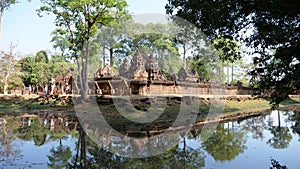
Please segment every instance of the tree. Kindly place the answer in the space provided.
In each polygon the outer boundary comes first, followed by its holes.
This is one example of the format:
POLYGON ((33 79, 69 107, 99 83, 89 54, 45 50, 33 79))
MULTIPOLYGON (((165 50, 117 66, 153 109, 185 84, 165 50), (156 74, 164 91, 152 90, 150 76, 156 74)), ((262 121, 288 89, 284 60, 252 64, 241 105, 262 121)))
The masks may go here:
POLYGON ((272 138, 267 141, 267 145, 268 143, 272 148, 277 149, 286 149, 289 145, 290 141, 292 140, 292 136, 288 127, 274 126, 272 126, 268 128, 273 136, 272 138))
POLYGON ((20 64, 22 74, 21 78, 22 78, 25 85, 32 84, 37 84, 38 79, 36 78, 36 74, 33 74, 33 69, 35 65, 35 61, 34 56, 29 56, 27 57, 21 58, 18 62, 18 64, 20 64))
POLYGON ((233 81, 233 65, 236 61, 241 59, 240 46, 232 37, 223 35, 217 35, 213 40, 213 45, 215 49, 216 49, 219 56, 219 59, 224 63, 222 64, 226 65, 227 71, 227 84, 229 84, 230 82, 229 69, 230 65, 228 64, 231 64, 232 71, 231 73, 232 75, 231 84, 233 81))
POLYGON ((120 43, 123 38, 124 38, 124 34, 123 32, 125 27, 127 23, 131 21, 131 16, 125 11, 122 13, 116 13, 115 15, 116 19, 112 22, 105 26, 100 25, 99 31, 97 34, 97 38, 95 41, 99 43, 101 45, 104 59, 103 60, 104 67, 105 65, 105 51, 108 50, 109 54, 110 66, 113 67, 115 66, 114 51, 118 49, 121 45, 120 43))
POLYGON ((54 30, 51 34, 53 36, 51 40, 51 41, 53 44, 54 49, 59 49, 61 53, 61 60, 64 61, 65 61, 66 57, 67 56, 65 56, 68 50, 70 45, 71 45, 69 40, 68 39, 69 35, 68 34, 65 30, 58 28, 54 30))
POLYGON ((186 63, 187 53, 195 47, 194 45, 194 41, 196 37, 190 30, 191 29, 182 28, 177 34, 175 38, 176 43, 177 41, 178 46, 182 48, 183 52, 182 51, 183 61, 183 67, 186 68, 186 63))
POLYGON ((194 70, 198 73, 200 79, 202 80, 206 79, 207 80, 215 80, 218 82, 223 82, 224 76, 223 65, 217 53, 213 48, 213 46, 207 46, 206 48, 202 49, 198 52, 193 54, 192 56, 187 59, 187 67, 194 70))
POLYGON ((157 65, 162 71, 167 72, 174 73, 179 70, 182 65, 180 59, 179 52, 173 37, 173 34, 169 32, 170 27, 168 25, 159 23, 155 24, 151 23, 145 25, 137 23, 130 23, 133 25, 127 25, 126 29, 128 32, 124 35, 126 35, 120 43, 122 47, 120 47, 114 52, 124 57, 128 56, 132 56, 138 50, 142 52, 147 56, 153 56, 157 65))
POLYGON ((292 134, 291 136, 289 127, 282 127, 281 124, 280 112, 281 111, 277 110, 278 122, 278 126, 271 126, 268 128, 273 136, 272 138, 267 141, 267 145, 268 144, 275 149, 283 149, 287 148, 289 144, 292 139, 292 134))
MULTIPOLYGON (((8 54, 5 53, 1 55, 0 62, 0 70, 1 74, 0 76, 3 76, 1 82, 5 85, 3 85, 4 87, 3 88, 4 94, 8 94, 9 88, 9 82, 11 78, 18 74, 18 72, 16 68, 16 55, 13 50, 14 50, 15 47, 12 43, 10 46, 10 50, 8 54)), ((17 84, 17 86, 22 86, 22 84, 17 84)), ((21 81, 18 79, 14 79, 17 80, 18 81, 21 81)), ((21 82, 17 82, 19 83, 21 82)))
POLYGON ((245 144, 246 140, 243 132, 241 131, 235 131, 234 128, 226 128, 225 129, 224 124, 220 124, 217 128, 216 131, 212 131, 208 130, 204 132, 208 132, 210 137, 205 140, 204 137, 203 145, 205 150, 217 161, 224 161, 231 160, 235 158, 241 153, 243 153, 246 148, 245 144))
MULTIPOLYGON (((187 56, 190 56, 188 60, 190 62, 189 65, 192 69, 197 70, 201 78, 209 79, 213 79, 220 82, 223 81, 221 76, 224 75, 223 71, 223 67, 227 67, 228 73, 229 74, 229 63, 233 63, 241 58, 239 45, 231 36, 221 35, 222 34, 212 37, 208 37, 198 28, 194 24, 182 19, 181 17, 171 16, 172 19, 176 26, 174 34, 175 34, 175 40, 182 53, 183 60, 185 68, 186 63, 185 63, 187 56), (217 74, 219 76, 214 76, 217 74), (218 61, 221 60, 222 62, 218 61)), ((228 77, 228 84, 229 82, 229 76, 228 77)))
POLYGON ((115 13, 123 12, 128 3, 124 0, 105 0, 95 1, 89 0, 75 1, 67 0, 69 1, 47 0, 41 0, 44 6, 39 9, 39 15, 42 12, 51 13, 56 16, 55 24, 65 30, 69 34, 68 38, 71 43, 70 47, 70 51, 72 51, 72 56, 76 61, 79 74, 79 78, 81 89, 81 95, 84 99, 88 97, 88 64, 90 59, 91 53, 91 43, 96 33, 97 27, 99 25, 107 25, 115 19, 115 13))
POLYGON ((48 165, 49 168, 62 169, 66 167, 68 163, 68 161, 72 156, 72 152, 69 146, 66 146, 60 145, 56 148, 52 147, 50 151, 51 155, 49 155, 47 156, 50 162, 48 165))
POLYGON ((299 40, 300 36, 299 32, 300 8, 298 8, 300 1, 295 0, 287 1, 261 1, 257 0, 251 1, 245 1, 241 0, 231 1, 222 0, 218 1, 190 0, 169 0, 166 8, 168 15, 175 15, 187 20, 199 27, 209 38, 219 35, 223 35, 230 36, 244 43, 253 50, 249 54, 257 54, 253 62, 255 67, 250 73, 252 76, 252 82, 262 89, 269 89, 273 91, 272 95, 271 104, 277 105, 289 96, 295 89, 300 87, 300 61, 299 40))
POLYGON ((204 48, 208 46, 205 42, 206 38, 202 32, 194 25, 180 18, 176 17, 172 17, 172 22, 169 23, 170 30, 174 37, 174 40, 177 46, 181 52, 181 54, 183 61, 183 66, 185 69, 187 65, 186 60, 188 56, 192 57, 193 56, 199 56, 199 52, 200 54, 204 49, 204 48))
POLYGON ((2 20, 4 13, 4 11, 10 8, 10 6, 18 2, 17 0, 1 0, 0 3, 0 50, 2 50, 2 20))
POLYGON ((300 141, 300 115, 299 111, 295 111, 291 114, 289 114, 289 119, 293 121, 294 121, 294 123, 291 127, 291 128, 293 132, 294 133, 299 135, 299 137, 298 141, 300 141))
POLYGON ((174 56, 179 56, 178 54, 178 50, 172 40, 172 39, 173 38, 166 34, 161 33, 149 32, 144 32, 146 33, 141 33, 133 35, 133 41, 136 46, 136 48, 147 53, 149 56, 151 55, 155 57, 159 67, 162 69, 169 70, 163 66, 166 66, 168 61, 173 61, 167 59, 166 56, 170 54, 174 56))
POLYGON ((58 75, 63 75, 69 70, 74 70, 75 66, 74 64, 68 62, 64 62, 60 59, 58 59, 55 55, 50 58, 52 59, 48 59, 48 56, 45 51, 40 51, 34 56, 29 56, 22 58, 18 61, 22 73, 20 77, 22 78, 24 83, 26 86, 31 85, 43 85, 48 84, 52 77, 54 77, 58 75))
POLYGON ((272 167, 271 165, 270 169, 288 169, 288 167, 279 163, 279 162, 274 159, 271 159, 271 163, 272 167))
POLYGON ((40 119, 36 118, 29 118, 28 121, 30 121, 30 126, 22 128, 19 129, 18 132, 19 135, 18 138, 29 141, 33 141, 35 146, 41 146, 45 143, 48 131, 48 129, 42 125, 42 121, 40 119))
POLYGON ((265 117, 267 116, 260 116, 256 117, 253 117, 245 120, 245 122, 243 126, 242 125, 242 129, 252 134, 253 139, 261 139, 261 140, 265 137, 264 135, 264 131, 267 127, 265 121, 265 117))
POLYGON ((20 122, 13 119, 13 118, 6 117, 2 119, 1 118, 0 129, 0 160, 3 161, 7 160, 7 162, 13 163, 13 161, 21 156, 21 151, 19 147, 12 142, 15 140, 14 133, 14 131, 18 130, 18 126, 20 126, 20 122))

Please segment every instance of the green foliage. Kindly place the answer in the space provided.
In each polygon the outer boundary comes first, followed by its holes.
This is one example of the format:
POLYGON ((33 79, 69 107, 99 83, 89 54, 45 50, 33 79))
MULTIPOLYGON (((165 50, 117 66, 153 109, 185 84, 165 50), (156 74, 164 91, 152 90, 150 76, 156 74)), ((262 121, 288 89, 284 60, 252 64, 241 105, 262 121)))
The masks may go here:
POLYGON ((34 68, 33 67, 33 72, 35 72, 36 79, 38 80, 38 84, 44 84, 42 85, 48 84, 51 78, 51 74, 52 75, 50 71, 49 71, 51 66, 50 64, 43 62, 37 62, 34 68))
POLYGON ((35 62, 39 62, 48 63, 48 56, 46 52, 47 51, 41 51, 37 52, 37 53, 35 57, 35 62))
POLYGON ((299 111, 294 111, 293 114, 289 114, 290 116, 289 118, 294 121, 296 122, 292 125, 291 129, 292 128, 293 133, 297 134, 299 135, 299 139, 298 139, 300 142, 300 115, 299 111))
MULTIPOLYGON (((30 84, 37 85, 35 84, 43 85, 48 84, 52 77, 53 77, 60 74, 64 75, 67 71, 68 70, 74 70, 75 66, 76 65, 66 62, 61 62, 59 58, 58 60, 56 55, 53 60, 48 60, 48 56, 43 52, 39 52, 34 56, 28 56, 23 58, 18 61, 22 73, 21 77, 25 85, 27 86, 30 84)), ((60 58, 62 57, 57 56, 60 58)))
POLYGON ((116 56, 115 51, 121 46, 121 42, 127 32, 126 33, 126 28, 125 28, 128 23, 132 21, 131 14, 130 16, 126 10, 123 11, 125 12, 119 13, 115 13, 115 17, 116 19, 106 25, 107 26, 100 25, 98 30, 96 39, 93 41, 99 44, 99 47, 102 47, 103 56, 103 63, 105 64, 106 58, 105 60, 106 55, 106 51, 108 51, 109 55, 109 57, 110 65, 113 69, 115 65, 115 60, 116 56))
POLYGON ((202 52, 198 54, 188 58, 187 62, 187 66, 188 68, 196 70, 198 74, 200 79, 204 80, 213 80, 218 82, 222 82, 224 78, 223 67, 221 60, 219 59, 218 58, 217 52, 210 46, 200 51, 202 52))
POLYGON ((250 54, 257 56, 253 59, 254 67, 249 74, 252 76, 251 83, 262 89, 274 90, 271 101, 272 105, 277 105, 291 94, 295 89, 299 89, 299 84, 300 78, 299 74, 300 70, 299 31, 300 10, 298 6, 300 6, 300 1, 296 0, 286 1, 262 1, 258 0, 250 1, 239 0, 235 1, 228 1, 224 0, 218 1, 192 0, 169 0, 166 8, 168 15, 175 15, 187 20, 199 27, 211 39, 219 35, 224 35, 227 37, 233 37, 251 48, 250 54))
POLYGON ((228 62, 232 63, 236 61, 237 60, 241 59, 240 49, 239 45, 232 37, 223 35, 219 35, 215 37, 214 38, 212 42, 214 47, 217 51, 220 59, 222 62, 228 62))
POLYGON ((120 41, 120 45, 115 52, 117 56, 121 57, 120 61, 129 56, 133 56, 137 50, 138 50, 148 56, 152 55, 155 60, 157 65, 162 71, 170 73, 170 74, 175 73, 181 68, 182 64, 176 42, 175 43, 174 38, 169 31, 171 26, 159 23, 155 24, 152 23, 144 25, 139 23, 129 22, 125 30, 127 31, 124 38, 120 41))
POLYGON ((53 44, 54 49, 59 49, 61 53, 61 56, 60 61, 67 61, 65 60, 68 55, 67 51, 68 53, 69 46, 71 46, 71 43, 68 38, 69 38, 70 35, 69 34, 67 31, 60 28, 56 28, 51 34, 53 36, 51 40, 51 41, 53 44))
POLYGON ((61 145, 56 148, 52 147, 50 151, 51 155, 49 155, 47 156, 50 162, 49 164, 48 162, 48 166, 49 168, 58 169, 62 169, 66 167, 68 163, 68 161, 72 156, 72 152, 69 146, 65 146, 61 145))
POLYGON ((270 131, 273 136, 272 138, 267 141, 267 145, 268 144, 275 149, 283 149, 287 148, 292 138, 292 135, 291 135, 288 127, 274 126, 273 126, 269 128, 270 131))
POLYGON ((3 93, 4 91, 4 86, 1 82, 0 84, 0 92, 3 93))
POLYGON ((3 83, 3 90, 4 94, 8 94, 9 91, 14 90, 18 87, 22 87, 23 85, 21 78, 18 77, 21 75, 20 71, 20 67, 17 63, 16 58, 17 57, 13 50, 16 47, 11 44, 9 53, 1 53, 0 56, 0 83, 3 83))
MULTIPOLYGON (((21 77, 20 79, 20 74, 15 74, 11 76, 8 81, 9 87, 8 85, 8 90, 10 91, 14 90, 18 88, 21 88, 23 86, 23 82, 21 77)), ((1 92, 1 88, 0 86, 0 90, 1 92)))
POLYGON ((38 13, 41 17, 42 12, 49 14, 51 13, 55 15, 55 25, 59 27, 65 31, 65 36, 68 40, 70 42, 69 49, 71 57, 75 59, 77 64, 77 69, 78 71, 81 90, 81 95, 85 98, 87 97, 88 87, 88 74, 90 58, 92 55, 91 49, 92 41, 96 34, 97 33, 98 25, 106 25, 110 23, 115 19, 117 19, 115 14, 124 12, 127 6, 127 2, 124 0, 98 0, 100 1, 87 0, 73 1, 41 0, 42 4, 43 4, 38 11, 38 13))
POLYGON ((211 131, 207 130, 205 134, 206 135, 210 136, 210 137, 204 140, 203 145, 205 150, 212 155, 213 158, 217 161, 226 161, 231 160, 238 156, 241 152, 242 154, 246 148, 244 144, 246 143, 245 137, 243 132, 233 131, 233 129, 225 128, 223 123, 217 127, 216 131, 211 131))
POLYGON ((29 118, 27 122, 26 120, 27 124, 29 120, 31 121, 30 126, 29 126, 25 128, 21 128, 19 131, 19 133, 22 138, 23 139, 29 141, 33 140, 35 145, 37 146, 41 146, 45 143, 47 135, 48 129, 44 127, 43 126, 41 121, 38 120, 40 119, 34 118, 29 118))
POLYGON ((0 8, 1 18, 3 14, 5 10, 6 10, 12 5, 18 3, 18 0, 1 0, 0 8))
POLYGON ((63 75, 69 70, 73 71, 76 67, 74 64, 67 62, 52 62, 50 70, 51 70, 50 72, 52 76, 55 76, 59 74, 63 74, 63 75))
POLYGON ((176 17, 172 17, 173 22, 174 22, 172 26, 173 28, 172 32, 174 35, 177 46, 182 52, 182 55, 184 63, 184 68, 186 65, 188 69, 193 69, 197 71, 201 79, 206 79, 215 81, 219 82, 223 82, 224 78, 224 73, 223 68, 225 65, 225 63, 232 63, 236 60, 240 59, 241 57, 239 45, 231 36, 220 35, 213 37, 208 37, 198 28, 194 24, 180 18, 176 17))

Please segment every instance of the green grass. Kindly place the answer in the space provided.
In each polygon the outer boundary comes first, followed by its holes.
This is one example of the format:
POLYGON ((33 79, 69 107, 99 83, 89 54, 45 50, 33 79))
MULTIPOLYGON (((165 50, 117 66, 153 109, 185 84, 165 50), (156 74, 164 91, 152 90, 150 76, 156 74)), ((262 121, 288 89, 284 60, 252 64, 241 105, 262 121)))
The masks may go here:
POLYGON ((300 104, 300 98, 294 98, 292 99, 288 99, 282 102, 281 105, 282 106, 287 105, 300 104))
POLYGON ((69 105, 61 105, 60 102, 57 102, 54 100, 51 101, 46 104, 41 105, 35 98, 27 98, 19 96, 2 96, 1 98, 0 96, 1 101, 0 102, 0 112, 3 114, 7 113, 5 112, 18 111, 22 111, 29 112, 32 110, 44 110, 56 108, 66 108, 71 106, 69 105))
POLYGON ((225 113, 243 112, 253 112, 263 110, 270 109, 270 106, 268 101, 264 100, 248 100, 246 101, 226 101, 224 112, 225 113))
MULTIPOLYGON (((140 102, 136 100, 138 98, 135 98, 129 103, 124 102, 120 109, 116 109, 115 105, 111 103, 107 102, 99 103, 100 110, 105 117, 108 123, 110 123, 116 130, 120 131, 131 130, 135 131, 156 130, 167 128, 173 124, 177 117, 181 107, 180 101, 169 101, 162 114, 157 119, 150 123, 140 124, 123 117, 118 111, 131 111, 128 105, 132 103, 135 107, 141 111, 147 110, 151 105, 146 102, 140 102)), ((60 111, 66 111, 68 110, 63 108, 71 108, 71 105, 66 106, 62 105, 55 100, 53 100, 46 104, 42 105, 37 100, 31 99, 27 99, 16 97, 12 97, 11 99, 0 102, 0 110, 1 114, 9 113, 11 114, 14 112, 11 110, 17 110, 22 111, 27 113, 34 112, 31 110, 47 110, 55 108, 60 108, 60 111)), ((258 112, 262 112, 270 109, 271 108, 267 100, 248 100, 244 101, 225 101, 224 112, 219 112, 216 114, 217 116, 230 115, 236 115, 241 113, 258 112)), ((211 104, 209 101, 202 99, 200 103, 198 112, 192 112, 192 106, 190 105, 183 104, 187 109, 184 116, 188 117, 194 115, 193 113, 197 113, 197 121, 203 121, 207 116, 211 106, 211 104)), ((300 98, 293 98, 295 99, 290 99, 283 102, 279 107, 286 107, 291 105, 300 104, 300 98)), ((133 114, 132 116, 138 118, 139 114, 133 114)), ((119 101, 123 103, 122 99, 119 101)))
MULTIPOLYGON (((157 119, 150 124, 139 124, 131 121, 125 118, 117 112, 119 111, 131 111, 126 108, 126 104, 121 108, 117 110, 113 104, 100 105, 101 112, 105 114, 106 119, 115 129, 120 130, 143 130, 148 129, 150 130, 160 128, 167 128, 173 124, 177 117, 180 110, 181 105, 177 103, 167 103, 167 107, 164 110, 163 114, 157 119)), ((226 101, 224 111, 216 114, 217 116, 232 115, 243 113, 262 112, 266 111, 270 109, 269 101, 265 100, 248 100, 244 101, 226 101)), ((199 106, 199 112, 193 112, 198 114, 197 121, 201 121, 205 120, 207 116, 210 109, 211 103, 205 100, 202 100, 199 106)), ((298 104, 300 99, 292 99, 290 100, 286 100, 280 107, 289 105, 298 104)), ((140 111, 149 107, 150 106, 143 104, 145 103, 141 103, 137 106, 139 106, 140 111)), ((185 115, 187 116, 191 116, 192 111, 188 111, 185 115)), ((138 118, 138 113, 132 116, 138 118)))
MULTIPOLYGON (((268 100, 248 100, 246 101, 226 101, 225 110, 224 108, 224 113, 228 113, 243 112, 253 112, 262 111, 264 110, 271 109, 271 107, 268 100)), ((279 106, 279 107, 292 106, 290 105, 300 104, 300 98, 292 98, 294 99, 289 99, 282 102, 279 106)))

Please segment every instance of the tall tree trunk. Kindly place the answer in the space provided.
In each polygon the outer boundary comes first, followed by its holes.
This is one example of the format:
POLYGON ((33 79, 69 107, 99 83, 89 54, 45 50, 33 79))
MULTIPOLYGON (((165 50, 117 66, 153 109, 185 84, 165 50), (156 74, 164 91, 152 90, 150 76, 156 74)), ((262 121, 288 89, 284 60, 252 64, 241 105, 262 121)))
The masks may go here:
POLYGON ((187 46, 183 45, 183 66, 185 70, 186 68, 186 54, 187 50, 186 52, 186 47, 187 46))
POLYGON ((80 125, 79 129, 80 127, 79 131, 79 135, 76 148, 78 149, 76 149, 75 162, 74 160, 75 167, 78 162, 79 153, 81 149, 81 143, 82 133, 81 135, 82 129, 80 125))
POLYGON ((277 111, 278 115, 278 126, 280 129, 281 125, 280 112, 279 110, 278 110, 277 109, 278 113, 277 111))
POLYGON ((113 52, 113 48, 111 48, 109 49, 110 55, 110 67, 113 68, 114 64, 113 52))
POLYGON ((59 146, 62 147, 62 138, 59 138, 59 146))
POLYGON ((4 79, 4 94, 8 94, 8 85, 9 87, 8 80, 9 74, 8 71, 4 79))
POLYGON ((8 86, 9 86, 8 82, 9 78, 12 74, 14 70, 14 62, 13 49, 14 47, 12 43, 10 45, 10 50, 9 54, 5 55, 7 56, 3 55, 2 57, 7 57, 7 62, 5 66, 6 66, 6 73, 4 79, 4 94, 8 94, 8 86))
POLYGON ((81 135, 80 133, 81 137, 81 141, 80 139, 81 144, 80 149, 80 162, 81 166, 86 167, 86 134, 84 130, 81 130, 81 135))
MULTIPOLYGON (((88 70, 89 54, 90 54, 89 47, 90 43, 88 38, 86 44, 85 48, 85 52, 83 58, 84 56, 83 71, 83 78, 84 76, 83 83, 83 98, 86 99, 88 98, 88 89, 89 91, 88 82, 88 70)), ((88 36, 89 38, 89 35, 88 36)))
POLYGON ((62 62, 65 62, 65 56, 64 58, 65 51, 62 47, 61 49, 61 52, 62 62))
POLYGON ((233 85, 233 79, 234 73, 233 75, 234 70, 233 72, 234 64, 232 62, 231 73, 231 82, 233 85))
POLYGON ((229 80, 230 82, 229 78, 230 80, 229 69, 229 63, 227 61, 227 67, 226 65, 227 69, 227 83, 229 86, 229 80))
POLYGON ((105 62, 106 58, 105 53, 105 46, 103 46, 103 66, 104 68, 106 63, 105 62))
POLYGON ((218 79, 220 83, 221 81, 221 70, 219 69, 221 69, 218 65, 217 69, 218 79))
MULTIPOLYGON (((81 70, 80 63, 78 57, 76 57, 77 70, 79 74, 78 76, 79 80, 79 83, 81 86, 82 82, 82 77, 80 73, 81 72, 80 68, 81 70)), ((78 88, 77 83, 78 85, 78 80, 74 80, 75 86, 77 86, 77 90, 80 90, 80 88, 78 88)))
POLYGON ((3 12, 1 12, 0 15, 0 52, 2 52, 2 24, 3 16, 3 12))
MULTIPOLYGON (((0 15, 0 55, 1 57, 3 53, 2 52, 2 22, 3 14, 3 10, 2 8, 0 15)), ((7 80, 4 80, 4 94, 5 94, 9 93, 7 92, 8 86, 7 80)))

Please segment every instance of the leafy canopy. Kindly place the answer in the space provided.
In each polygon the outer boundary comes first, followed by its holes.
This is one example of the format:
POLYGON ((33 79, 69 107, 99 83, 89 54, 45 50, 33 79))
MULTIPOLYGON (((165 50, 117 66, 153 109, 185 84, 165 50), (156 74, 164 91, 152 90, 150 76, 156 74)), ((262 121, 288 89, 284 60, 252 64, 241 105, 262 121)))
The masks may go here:
POLYGON ((199 27, 206 35, 212 39, 218 35, 223 35, 230 36, 242 42, 253 51, 249 53, 255 57, 253 61, 254 67, 249 74, 252 76, 252 83, 262 89, 268 89, 273 91, 271 103, 275 106, 288 97, 296 89, 300 89, 300 78, 299 74, 300 70, 300 49, 299 51, 300 25, 300 1, 296 0, 282 1, 266 1, 254 0, 250 1, 238 0, 227 1, 229 0, 208 1, 202 0, 169 0, 166 6, 167 15, 175 15, 187 20, 199 27))
POLYGON ((12 5, 18 2, 17 0, 1 0, 0 7, 0 9, 1 17, 6 9, 7 9, 12 5))
POLYGON ((81 95, 87 98, 88 84, 88 64, 90 60, 92 53, 91 51, 92 41, 96 34, 99 25, 106 25, 113 21, 116 17, 116 13, 121 13, 126 11, 127 3, 125 0, 76 0, 78 1, 68 0, 64 1, 60 0, 41 0, 43 5, 38 11, 40 17, 43 11, 47 14, 53 13, 56 17, 55 21, 55 25, 63 29, 68 33, 67 38, 71 45, 69 45, 69 50, 72 54, 71 53, 72 57, 76 59, 79 76, 80 85, 81 91, 81 95))

